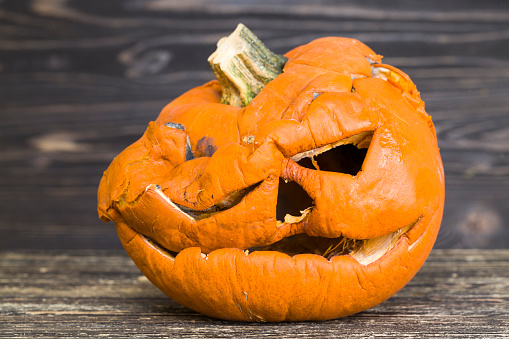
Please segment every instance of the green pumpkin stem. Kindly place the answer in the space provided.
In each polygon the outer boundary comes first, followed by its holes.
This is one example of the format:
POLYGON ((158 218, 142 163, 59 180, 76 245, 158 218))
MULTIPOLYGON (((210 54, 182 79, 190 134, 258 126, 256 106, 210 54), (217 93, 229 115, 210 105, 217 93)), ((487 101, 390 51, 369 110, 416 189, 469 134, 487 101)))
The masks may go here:
POLYGON ((215 75, 222 87, 222 94, 221 103, 241 107, 247 106, 266 84, 278 76, 282 71, 284 65, 288 59, 284 56, 273 53, 246 27, 240 23, 235 30, 230 36, 222 38, 218 41, 216 51, 209 56, 208 61, 215 75))

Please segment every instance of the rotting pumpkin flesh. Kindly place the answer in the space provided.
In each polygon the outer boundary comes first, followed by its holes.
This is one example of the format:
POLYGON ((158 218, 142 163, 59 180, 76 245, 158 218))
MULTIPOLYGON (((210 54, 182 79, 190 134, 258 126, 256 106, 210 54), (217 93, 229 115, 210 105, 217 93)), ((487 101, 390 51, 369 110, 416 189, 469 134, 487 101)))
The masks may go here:
POLYGON ((433 125, 416 88, 406 74, 381 62, 381 57, 359 41, 343 38, 322 38, 287 52, 282 72, 262 86, 259 92, 244 107, 234 106, 245 101, 236 99, 231 104, 223 97, 226 92, 245 98, 238 89, 224 91, 224 83, 213 81, 184 93, 165 107, 155 122, 151 122, 143 137, 121 153, 104 174, 98 193, 98 211, 103 220, 113 220, 125 249, 142 272, 157 286, 177 302, 207 315, 230 320, 269 321, 324 320, 353 314, 378 304, 402 288, 422 266, 434 243, 441 221, 444 199, 443 170, 433 125), (357 165, 343 170, 358 148, 357 165), (284 194, 295 199, 280 200, 284 194), (285 185, 295 185, 285 193, 285 185), (352 148, 343 153, 344 144, 352 148))

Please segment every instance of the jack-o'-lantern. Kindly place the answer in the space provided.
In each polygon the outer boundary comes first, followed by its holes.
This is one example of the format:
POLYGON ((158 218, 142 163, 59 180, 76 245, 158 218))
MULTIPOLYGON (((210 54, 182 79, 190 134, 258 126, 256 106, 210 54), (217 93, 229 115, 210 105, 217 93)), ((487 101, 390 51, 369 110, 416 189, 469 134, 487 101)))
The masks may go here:
POLYGON ((273 54, 244 26, 240 25, 232 35, 221 40, 209 60, 218 80, 190 90, 167 105, 141 138, 116 157, 102 178, 98 194, 98 211, 103 221, 113 220, 126 251, 148 279, 177 302, 199 312, 222 319, 252 321, 287 321, 332 319, 356 313, 384 301, 404 286, 422 266, 433 245, 441 222, 444 200, 443 170, 434 127, 415 86, 407 75, 395 68, 381 63, 381 57, 359 41, 345 38, 322 38, 291 50, 283 56, 273 54))

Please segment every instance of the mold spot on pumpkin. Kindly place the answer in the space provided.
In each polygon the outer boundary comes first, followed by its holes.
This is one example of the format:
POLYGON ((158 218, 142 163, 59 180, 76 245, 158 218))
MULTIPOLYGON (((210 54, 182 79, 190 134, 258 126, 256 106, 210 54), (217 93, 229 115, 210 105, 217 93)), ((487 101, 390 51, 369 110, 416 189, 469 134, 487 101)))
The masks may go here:
POLYGON ((196 152, 195 150, 196 157, 209 157, 213 155, 217 149, 217 147, 214 143, 214 139, 210 137, 206 136, 203 136, 196 144, 196 152))

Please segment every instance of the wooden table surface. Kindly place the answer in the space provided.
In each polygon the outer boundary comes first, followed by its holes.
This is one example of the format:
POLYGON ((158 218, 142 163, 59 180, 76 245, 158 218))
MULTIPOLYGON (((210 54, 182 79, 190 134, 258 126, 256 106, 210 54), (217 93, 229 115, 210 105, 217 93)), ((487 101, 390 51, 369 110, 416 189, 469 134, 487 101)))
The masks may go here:
POLYGON ((129 338, 376 338, 509 338, 509 250, 435 250, 421 270, 409 284, 389 300, 373 308, 346 318, 323 322, 279 323, 256 324, 221 321, 207 317, 180 306, 157 290, 138 270, 123 251, 13 251, 0 253, 0 338, 82 338, 86 337, 129 338))
POLYGON ((508 337, 509 183, 509 2, 461 0, 400 1, 324 0, 315 3, 302 0, 167 0, 0 0, 0 337, 208 337, 219 338, 292 336, 296 337, 423 337, 488 338, 508 337), (96 212, 96 190, 103 171, 119 152, 139 138, 164 105, 185 91, 214 78, 206 61, 219 38, 229 34, 240 21, 249 26, 273 51, 281 53, 322 36, 344 36, 360 39, 385 57, 384 61, 407 72, 416 84, 435 124, 445 169, 446 203, 442 226, 433 255, 410 285, 390 300, 370 310, 348 318, 324 323, 264 324, 229 323, 206 318, 173 303, 142 278, 122 250, 112 224, 99 221, 96 212))

